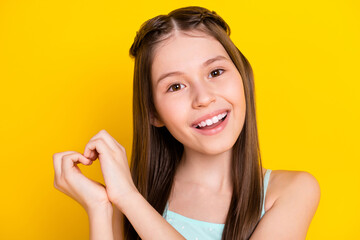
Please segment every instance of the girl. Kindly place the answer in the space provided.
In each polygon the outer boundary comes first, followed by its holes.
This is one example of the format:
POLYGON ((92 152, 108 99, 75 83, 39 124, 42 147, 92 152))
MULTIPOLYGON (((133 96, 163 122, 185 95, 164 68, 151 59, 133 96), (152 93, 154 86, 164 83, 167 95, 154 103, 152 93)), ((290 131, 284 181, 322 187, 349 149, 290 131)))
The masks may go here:
POLYGON ((103 129, 86 144, 84 154, 71 151, 54 154, 55 187, 80 203, 88 213, 91 239, 277 239, 305 239, 307 230, 319 203, 320 192, 317 180, 308 172, 273 170, 262 168, 257 132, 253 74, 250 64, 230 39, 230 28, 224 20, 214 12, 200 7, 186 7, 153 18, 144 23, 138 32, 129 53, 135 58, 133 100, 133 143, 130 173, 124 148, 103 129), (99 159, 106 187, 85 177, 77 167, 78 163, 89 165, 98 158, 99 159))

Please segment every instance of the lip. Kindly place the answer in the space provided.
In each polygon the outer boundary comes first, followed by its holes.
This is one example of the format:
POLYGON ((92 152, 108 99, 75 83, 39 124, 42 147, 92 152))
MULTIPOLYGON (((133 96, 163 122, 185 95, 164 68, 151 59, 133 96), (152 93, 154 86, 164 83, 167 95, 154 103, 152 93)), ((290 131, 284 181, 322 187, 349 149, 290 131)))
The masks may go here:
MULTIPOLYGON (((194 130, 203 135, 208 135, 206 136, 214 135, 222 131, 226 126, 229 120, 230 115, 230 111, 227 111, 227 115, 224 121, 220 122, 222 123, 218 125, 214 128, 208 129, 199 129, 195 127, 193 127, 194 130)), ((219 114, 225 111, 220 111, 218 114, 219 114)), ((216 116, 216 114, 212 115, 215 116, 216 116)), ((206 117, 205 119, 207 119, 206 117)))
POLYGON ((200 118, 199 118, 191 124, 192 127, 196 127, 197 125, 203 121, 208 120, 206 119, 211 119, 215 116, 217 116, 222 113, 226 113, 225 112, 229 113, 231 111, 228 109, 222 109, 215 111, 209 114, 205 115, 200 118))

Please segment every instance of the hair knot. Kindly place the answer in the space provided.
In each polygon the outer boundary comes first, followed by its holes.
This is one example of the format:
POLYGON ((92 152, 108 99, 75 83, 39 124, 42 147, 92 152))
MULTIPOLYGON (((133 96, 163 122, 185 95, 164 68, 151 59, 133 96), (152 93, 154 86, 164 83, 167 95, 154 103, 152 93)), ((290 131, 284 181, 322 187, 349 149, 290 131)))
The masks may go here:
POLYGON ((230 28, 226 22, 214 11, 212 11, 205 9, 201 9, 199 15, 199 22, 205 23, 205 22, 209 21, 214 23, 222 27, 226 32, 229 37, 230 35, 230 28))
POLYGON ((218 17, 215 11, 202 11, 200 14, 200 21, 202 21, 208 18, 209 19, 216 19, 218 17))

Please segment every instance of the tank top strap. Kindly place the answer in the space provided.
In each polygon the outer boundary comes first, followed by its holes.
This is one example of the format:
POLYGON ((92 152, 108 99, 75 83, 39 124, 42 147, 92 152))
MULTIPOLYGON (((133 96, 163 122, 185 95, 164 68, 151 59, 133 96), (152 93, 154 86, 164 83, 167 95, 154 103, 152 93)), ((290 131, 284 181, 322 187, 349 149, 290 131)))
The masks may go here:
POLYGON ((168 209, 168 202, 167 200, 166 205, 163 213, 163 217, 166 218, 167 213, 168 209))
POLYGON ((268 184, 270 177, 271 171, 272 171, 271 169, 267 169, 264 177, 264 196, 262 210, 261 218, 265 213, 265 198, 267 190, 268 184))

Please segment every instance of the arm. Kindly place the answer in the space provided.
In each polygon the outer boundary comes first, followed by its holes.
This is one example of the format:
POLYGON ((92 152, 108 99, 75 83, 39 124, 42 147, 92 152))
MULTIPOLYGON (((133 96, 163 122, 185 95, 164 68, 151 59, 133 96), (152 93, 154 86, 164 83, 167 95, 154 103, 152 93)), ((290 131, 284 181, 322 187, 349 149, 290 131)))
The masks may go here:
POLYGON ((67 152, 55 153, 53 156, 53 161, 55 174, 54 179, 54 187, 78 202, 85 210, 88 214, 90 234, 90 239, 95 240, 113 240, 112 226, 111 222, 113 209, 112 205, 108 198, 104 185, 94 181, 84 176, 81 172, 77 164, 91 165, 92 161, 86 158, 81 154, 74 151, 65 151, 67 152))
POLYGON ((124 231, 123 224, 124 218, 123 220, 123 215, 114 205, 113 223, 114 240, 124 240, 124 231))
MULTIPOLYGON (((85 147, 84 153, 84 157, 93 161, 99 158, 101 168, 106 186, 106 191, 108 199, 111 202, 126 216, 140 237, 145 240, 152 239, 184 239, 181 234, 176 231, 143 197, 138 191, 132 179, 127 159, 125 148, 122 146, 104 130, 102 130, 92 138, 85 147)), ((120 232, 121 227, 115 231, 120 232)), ((117 222, 122 220, 113 220, 117 222)))
POLYGON ((112 206, 104 208, 88 211, 89 222, 90 236, 90 240, 112 240, 114 239, 112 227, 112 217, 113 211, 112 206))
POLYGON ((119 210, 125 214, 140 237, 145 240, 154 239, 159 240, 163 239, 165 240, 170 239, 174 240, 181 239, 181 240, 186 239, 178 232, 147 202, 139 192, 133 192, 126 197, 126 199, 120 199, 120 201, 115 201, 115 205, 119 208, 119 210))
POLYGON ((283 239, 302 240, 306 238, 307 231, 318 206, 320 198, 320 189, 318 181, 309 173, 305 172, 295 172, 290 177, 286 177, 287 183, 282 193, 274 203, 272 207, 265 214, 259 223, 250 239, 251 240, 255 240, 276 239, 281 240, 283 239))

